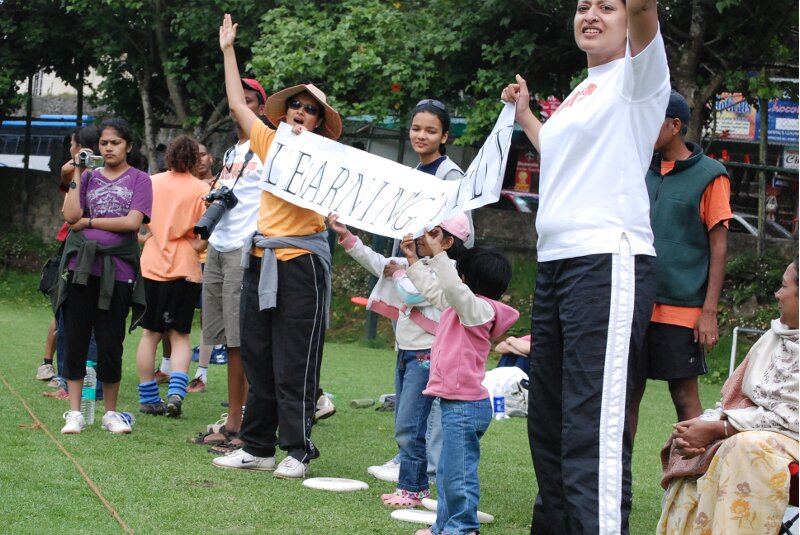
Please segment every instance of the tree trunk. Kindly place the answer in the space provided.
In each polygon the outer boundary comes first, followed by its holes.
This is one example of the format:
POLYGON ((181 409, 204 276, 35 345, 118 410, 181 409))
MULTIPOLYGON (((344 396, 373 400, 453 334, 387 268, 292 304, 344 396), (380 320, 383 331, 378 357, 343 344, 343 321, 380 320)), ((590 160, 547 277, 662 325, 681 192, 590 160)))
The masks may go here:
POLYGON ((156 15, 155 32, 158 55, 162 71, 164 75, 171 103, 172 103, 176 119, 183 130, 188 132, 188 114, 186 110, 186 106, 181 93, 180 88, 173 75, 167 67, 168 61, 167 48, 168 50, 167 39, 168 31, 163 13, 164 6, 162 0, 156 0, 155 5, 156 15))
POLYGON ((155 135, 154 121, 152 105, 150 94, 151 77, 148 70, 136 73, 137 85, 142 105, 144 128, 144 145, 142 148, 148 160, 148 169, 151 175, 158 171, 156 154, 154 145, 155 135))
POLYGON ((700 99, 703 92, 698 89, 697 74, 705 38, 706 26, 706 3, 702 0, 691 0, 691 16, 688 39, 678 49, 679 57, 674 69, 675 78, 672 86, 685 97, 692 109, 692 114, 688 128, 687 139, 692 141, 699 142, 701 135, 703 116, 703 107, 706 101, 700 99))
POLYGON ((84 74, 82 65, 79 65, 78 72, 76 79, 77 102, 76 111, 76 123, 79 128, 83 126, 83 111, 84 89, 84 80, 83 78, 84 74))

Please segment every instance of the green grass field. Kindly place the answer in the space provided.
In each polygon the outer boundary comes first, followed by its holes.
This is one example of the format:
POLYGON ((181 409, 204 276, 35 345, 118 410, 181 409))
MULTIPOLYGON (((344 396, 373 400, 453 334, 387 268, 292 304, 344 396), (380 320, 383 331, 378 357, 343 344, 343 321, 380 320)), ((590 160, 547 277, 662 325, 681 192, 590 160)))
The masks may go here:
MULTIPOLYGON (((86 472, 119 517, 136 533, 327 534, 411 534, 420 526, 394 521, 379 500, 379 494, 392 491, 393 485, 374 479, 365 472, 369 465, 382 463, 394 455, 393 414, 349 407, 349 400, 393 392, 394 353, 353 344, 326 344, 321 383, 326 391, 336 395, 337 414, 315 426, 313 437, 323 456, 312 464, 311 476, 347 477, 368 481, 369 491, 340 494, 308 489, 298 482, 277 480, 269 474, 222 470, 211 466, 212 453, 186 441, 225 411, 219 404, 225 397, 225 366, 211 366, 209 387, 205 393, 188 395, 184 416, 177 420, 138 414, 134 355, 140 330, 126 339, 120 408, 138 415, 132 435, 112 437, 96 424, 77 436, 60 436, 66 402, 41 396, 47 385, 33 378, 40 361, 50 315, 43 298, 29 291, 36 276, 8 277, 0 272, 0 406, 0 425, 10 436, 0 455, 0 532, 19 534, 104 534, 124 532, 63 451, 34 422, 16 393, 86 472)), ((524 419, 493 422, 482 444, 480 509, 495 515, 497 520, 481 531, 486 534, 523 534, 529 532, 530 512, 536 488, 524 419)), ((675 415, 665 385, 652 383, 643 402, 634 460, 634 503, 630 533, 640 534, 653 532, 660 512, 661 491, 659 451, 669 433, 675 415)), ((719 385, 701 385, 702 400, 707 407, 718 398, 719 385)))

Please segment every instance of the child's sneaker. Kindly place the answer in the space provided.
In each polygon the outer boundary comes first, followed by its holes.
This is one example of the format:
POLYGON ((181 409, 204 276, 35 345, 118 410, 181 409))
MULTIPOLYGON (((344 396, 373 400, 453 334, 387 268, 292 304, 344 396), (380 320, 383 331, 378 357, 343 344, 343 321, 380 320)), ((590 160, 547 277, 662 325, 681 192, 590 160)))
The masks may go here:
POLYGON ((187 388, 187 393, 197 393, 204 392, 206 388, 206 384, 201 377, 196 377, 188 383, 187 388))
POLYGON ((333 415, 336 411, 334 404, 331 400, 327 395, 324 394, 319 397, 316 404, 316 408, 314 420, 316 421, 328 418, 333 415))
POLYGON ((48 381, 55 377, 56 373, 52 363, 44 363, 37 368, 36 380, 48 381))
POLYGON ((80 411, 68 411, 63 414, 63 416, 66 422, 61 430, 61 434, 79 434, 85 428, 85 419, 80 411))
POLYGON ((399 478, 400 464, 395 462, 393 459, 381 465, 371 466, 367 469, 369 474, 378 479, 389 482, 398 482, 399 478))
POLYGON ((114 434, 126 434, 131 432, 131 427, 125 420, 120 413, 113 411, 107 411, 102 419, 102 429, 106 430, 114 434))
POLYGON ((182 403, 183 399, 179 396, 174 394, 169 396, 166 407, 166 415, 169 417, 179 417, 182 412, 182 403))
POLYGON ((166 404, 160 400, 156 402, 146 403, 140 403, 140 412, 146 414, 157 415, 161 415, 166 414, 167 410, 166 404))

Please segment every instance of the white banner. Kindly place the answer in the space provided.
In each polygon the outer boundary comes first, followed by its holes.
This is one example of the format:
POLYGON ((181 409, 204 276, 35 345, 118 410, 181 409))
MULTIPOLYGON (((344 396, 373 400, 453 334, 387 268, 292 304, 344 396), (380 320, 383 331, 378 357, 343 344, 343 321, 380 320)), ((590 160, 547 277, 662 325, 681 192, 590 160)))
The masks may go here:
POLYGON ((461 181, 444 181, 392 161, 342 144, 310 132, 294 135, 287 123, 280 124, 267 156, 260 184, 261 188, 289 202, 327 216, 331 212, 337 212, 342 223, 377 234, 400 239, 407 233, 420 234, 425 227, 439 222, 459 212, 476 208, 498 200, 514 125, 514 106, 507 103, 490 134, 461 181))

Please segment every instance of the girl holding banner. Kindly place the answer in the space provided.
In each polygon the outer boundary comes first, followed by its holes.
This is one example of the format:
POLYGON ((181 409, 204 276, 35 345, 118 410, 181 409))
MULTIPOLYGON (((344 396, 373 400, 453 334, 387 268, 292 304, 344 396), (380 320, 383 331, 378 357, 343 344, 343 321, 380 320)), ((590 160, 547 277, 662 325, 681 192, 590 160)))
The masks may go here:
POLYGON ((656 0, 578 0, 573 25, 576 44, 587 55, 588 74, 544 125, 532 115, 527 84, 521 76, 502 91, 502 100, 516 104, 516 119, 541 155, 540 202, 536 221, 539 263, 532 316, 531 382, 529 401, 529 437, 539 490, 531 528, 531 533, 628 533, 628 520, 631 504, 630 443, 625 415, 633 374, 653 305, 655 289, 653 236, 650 228, 648 195, 643 180, 670 94, 669 74, 664 45, 659 29, 656 0))

